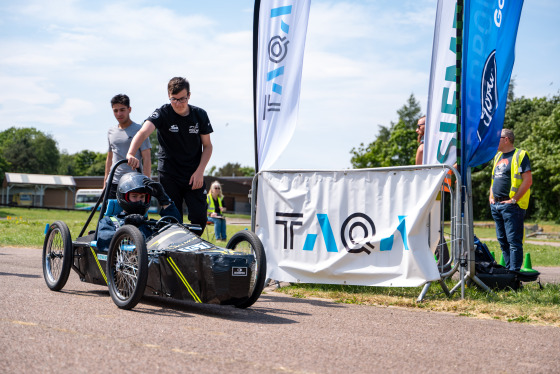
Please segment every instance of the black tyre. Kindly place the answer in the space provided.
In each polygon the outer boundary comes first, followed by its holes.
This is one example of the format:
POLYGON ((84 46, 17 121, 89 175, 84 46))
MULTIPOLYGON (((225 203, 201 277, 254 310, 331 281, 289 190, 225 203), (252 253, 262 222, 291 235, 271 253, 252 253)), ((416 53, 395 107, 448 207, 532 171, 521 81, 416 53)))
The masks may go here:
POLYGON ((229 241, 226 246, 226 248, 239 252, 243 252, 247 254, 252 254, 255 256, 255 260, 252 270, 252 275, 249 296, 247 299, 235 304, 236 307, 241 308, 247 308, 254 304, 260 296, 263 290, 266 276, 266 257, 263 245, 261 241, 255 233, 246 229, 235 234, 229 241))
POLYGON ((131 225, 125 225, 117 230, 110 244, 108 254, 106 271, 109 291, 114 302, 119 308, 126 309, 131 309, 137 305, 144 293, 147 281, 148 273, 148 258, 145 240, 139 229, 131 225))
POLYGON ((54 291, 58 291, 62 289, 66 283, 68 279, 72 263, 73 252, 71 236, 67 225, 61 221, 55 221, 49 228, 45 236, 42 257, 42 263, 44 278, 48 287, 54 291))

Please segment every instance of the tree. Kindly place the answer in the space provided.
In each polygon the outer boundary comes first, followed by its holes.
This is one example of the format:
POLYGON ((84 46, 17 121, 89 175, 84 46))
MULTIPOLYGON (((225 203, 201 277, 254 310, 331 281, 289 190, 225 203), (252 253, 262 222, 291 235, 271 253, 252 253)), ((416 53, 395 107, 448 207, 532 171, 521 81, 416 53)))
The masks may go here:
POLYGON ((537 106, 532 121, 528 123, 531 129, 526 139, 522 141, 521 148, 526 149, 530 156, 533 179, 533 184, 531 188, 531 196, 534 208, 534 217, 542 219, 560 221, 560 96, 555 96, 552 100, 536 99, 530 100, 537 106))
POLYGON ((397 112, 400 120, 396 123, 391 123, 390 127, 380 126, 379 134, 373 142, 366 146, 362 142, 359 147, 351 150, 352 157, 351 162, 354 168, 366 168, 396 166, 415 164, 415 155, 418 144, 416 139, 417 135, 415 131, 418 119, 422 116, 420 106, 412 93, 406 103, 397 112))
POLYGON ((60 154, 59 166, 57 170, 57 174, 62 175, 76 175, 75 172, 75 164, 74 155, 70 155, 64 151, 60 154))
POLYGON ((255 171, 254 167, 244 166, 246 167, 241 167, 240 170, 242 176, 252 177, 255 175, 255 171))
MULTIPOLYGON (((243 167, 238 163, 228 163, 222 167, 215 173, 208 175, 217 176, 254 176, 255 172, 253 167, 243 167)), ((212 172, 216 169, 211 169, 212 172)))
POLYGON ((8 171, 22 173, 47 174, 52 174, 56 173, 59 162, 59 153, 56 142, 51 135, 46 135, 40 131, 34 128, 18 128, 12 127, 0 133, 0 155, 9 166, 8 171))
POLYGON ((514 91, 516 85, 515 81, 515 77, 511 77, 508 87, 507 102, 506 106, 507 105, 513 101, 514 101, 515 98, 514 91))
POLYGON ((211 176, 215 176, 215 175, 217 168, 216 166, 212 166, 206 173, 206 175, 211 176))
POLYGON ((399 115, 399 120, 405 122, 405 128, 414 130, 417 125, 418 119, 422 116, 419 102, 415 99, 414 94, 411 94, 407 101, 405 105, 397 111, 398 117, 399 115))
POLYGON ((10 165, 6 159, 4 159, 0 154, 0 183, 2 183, 5 175, 5 172, 8 172, 10 168, 10 165))
POLYGON ((151 144, 151 165, 152 175, 156 170, 157 172, 158 162, 158 158, 157 154, 159 150, 159 142, 157 136, 157 131, 153 131, 151 135, 150 133, 149 139, 151 144))
MULTIPOLYGON (((514 94, 515 81, 511 80, 509 89, 508 100, 503 127, 511 129, 515 132, 515 147, 527 150, 530 156, 533 180, 530 203, 526 218, 560 221, 560 95, 547 98, 516 98, 514 94)), ((351 161, 354 168, 382 167, 414 164, 414 157, 417 146, 414 129, 420 114, 420 108, 412 94, 403 107, 397 111, 400 120, 396 123, 392 123, 389 127, 381 126, 376 140, 366 146, 362 143, 360 147, 351 149, 352 157, 351 161)), ((492 220, 488 203, 492 166, 492 160, 472 171, 473 218, 477 220, 492 220)))
POLYGON ((98 153, 88 150, 84 150, 74 155, 74 169, 75 175, 80 176, 97 176, 104 175, 105 169, 106 153, 98 153))

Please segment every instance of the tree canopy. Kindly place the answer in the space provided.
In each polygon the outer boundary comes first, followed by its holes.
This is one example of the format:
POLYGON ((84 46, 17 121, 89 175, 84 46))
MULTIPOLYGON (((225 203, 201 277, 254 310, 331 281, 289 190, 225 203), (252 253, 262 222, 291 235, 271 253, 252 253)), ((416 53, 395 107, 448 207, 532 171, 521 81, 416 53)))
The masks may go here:
POLYGON ((415 164, 415 157, 418 144, 417 139, 417 135, 415 131, 418 119, 422 116, 419 102, 415 98, 412 93, 406 103, 397 112, 399 119, 397 123, 391 123, 389 127, 381 126, 377 138, 366 146, 362 142, 357 149, 353 148, 350 153, 352 154, 351 163, 354 168, 367 168, 380 167, 399 166, 415 164))
MULTIPOLYGON (((503 127, 513 129, 515 136, 515 147, 527 150, 530 158, 533 180, 530 203, 527 213, 527 218, 560 221, 560 95, 540 98, 516 98, 513 93, 514 82, 511 83, 503 127)), ((397 111, 400 120, 387 127, 382 126, 376 139, 366 146, 362 143, 360 147, 351 149, 353 167, 360 168, 412 165, 415 163, 414 157, 417 146, 415 127, 417 120, 421 116, 420 107, 412 94, 402 108, 397 111)), ((491 220, 488 198, 491 179, 491 161, 478 171, 472 170, 473 217, 477 220, 491 220)))
POLYGON ((251 177, 254 176, 255 172, 254 168, 250 167, 243 167, 238 163, 228 163, 222 167, 218 169, 214 166, 209 170, 208 175, 211 176, 247 176, 251 177))
POLYGON ((46 135, 40 131, 33 128, 18 128, 12 127, 0 133, 0 168, 6 168, 4 172, 9 171, 19 173, 39 173, 54 174, 57 169, 59 161, 59 153, 56 142, 50 135, 46 135))
POLYGON ((27 173, 34 174, 55 174, 84 176, 89 175, 104 175, 106 153, 98 153, 86 150, 79 152, 74 155, 59 152, 56 142, 51 135, 47 135, 34 128, 20 128, 12 127, 0 133, 0 179, 3 179, 5 172, 27 173))

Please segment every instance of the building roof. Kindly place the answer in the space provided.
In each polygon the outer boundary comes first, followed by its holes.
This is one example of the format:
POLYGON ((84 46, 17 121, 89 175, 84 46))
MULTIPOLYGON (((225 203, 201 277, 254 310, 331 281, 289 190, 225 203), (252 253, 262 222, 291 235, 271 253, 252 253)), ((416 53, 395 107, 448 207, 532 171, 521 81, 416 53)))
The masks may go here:
POLYGON ((12 173, 6 172, 5 174, 4 185, 16 185, 14 184, 23 185, 44 185, 59 186, 61 187, 65 186, 69 186, 74 187, 76 184, 72 176, 60 175, 29 174, 17 173, 12 173))

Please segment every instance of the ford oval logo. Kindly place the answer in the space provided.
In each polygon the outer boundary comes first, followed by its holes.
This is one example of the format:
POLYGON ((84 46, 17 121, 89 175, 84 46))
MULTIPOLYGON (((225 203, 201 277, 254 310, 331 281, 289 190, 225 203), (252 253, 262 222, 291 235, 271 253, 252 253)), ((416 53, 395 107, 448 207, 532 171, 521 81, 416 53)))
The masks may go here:
POLYGON ((481 116, 477 133, 479 141, 486 135, 490 124, 498 106, 497 73, 497 67, 495 55, 496 51, 494 49, 486 60, 481 79, 481 116))

